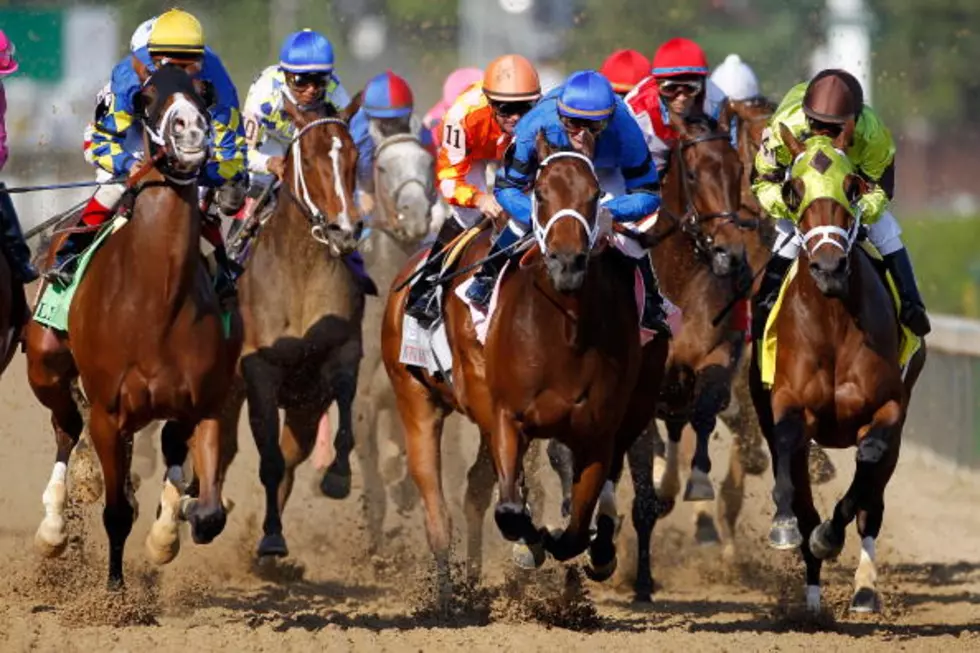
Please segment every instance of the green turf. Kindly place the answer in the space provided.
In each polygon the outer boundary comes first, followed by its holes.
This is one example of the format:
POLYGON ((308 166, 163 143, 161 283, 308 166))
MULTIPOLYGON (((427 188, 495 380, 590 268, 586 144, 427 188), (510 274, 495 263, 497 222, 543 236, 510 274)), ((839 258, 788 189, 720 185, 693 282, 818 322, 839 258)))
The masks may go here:
POLYGON ((923 296, 930 312, 952 314, 980 318, 980 216, 960 217, 938 215, 934 216, 911 216, 899 218, 903 231, 903 239, 909 249, 923 296))

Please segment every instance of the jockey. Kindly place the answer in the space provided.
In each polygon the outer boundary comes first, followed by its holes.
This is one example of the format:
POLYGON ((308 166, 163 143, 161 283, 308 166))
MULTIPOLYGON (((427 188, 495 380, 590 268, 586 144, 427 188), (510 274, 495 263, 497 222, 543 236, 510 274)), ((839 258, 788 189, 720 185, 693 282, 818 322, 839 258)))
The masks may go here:
MULTIPOLYGON (((2 183, 0 183, 0 235, 0 244, 11 266, 13 275, 17 282, 24 284, 34 281, 39 275, 31 261, 31 252, 25 241, 14 206, 2 183)), ((19 66, 14 57, 15 51, 14 45, 0 29, 0 79, 17 71, 19 66)), ((5 118, 7 106, 4 86, 0 80, 0 171, 4 166, 8 157, 5 118)))
MULTIPOLYGON (((510 143, 518 120, 530 111, 541 95, 539 78, 535 67, 524 57, 512 54, 502 56, 491 62, 486 69, 481 82, 475 83, 458 96, 444 117, 436 167, 440 192, 451 207, 451 219, 445 220, 429 252, 424 265, 429 266, 448 244, 483 217, 499 219, 504 212, 493 195, 487 191, 486 163, 499 161, 510 143)), ((429 275, 422 275, 410 290, 405 312, 421 321, 430 321, 437 317, 432 300, 434 289, 429 275)))
POLYGON ((662 176, 667 164, 669 152, 680 137, 671 124, 671 118, 685 118, 701 114, 713 119, 717 118, 724 100, 721 90, 708 80, 708 61, 702 49, 695 42, 682 38, 674 38, 664 43, 654 55, 652 75, 639 83, 624 99, 642 129, 647 145, 662 176))
POLYGON ((365 215, 371 214, 375 205, 374 196, 374 164, 375 148, 384 139, 397 134, 416 134, 424 148, 428 144, 429 132, 420 128, 417 120, 413 120, 414 102, 412 90, 405 79, 389 70, 370 79, 364 88, 361 108, 350 120, 350 132, 358 148, 357 177, 360 194, 360 208, 365 215))
POLYGON ((742 61, 738 54, 729 54, 725 59, 722 64, 715 68, 708 79, 730 100, 737 102, 741 102, 754 99, 761 96, 758 80, 752 68, 742 61))
POLYGON ((930 332, 929 320, 917 286, 909 255, 900 238, 901 230, 895 218, 886 207, 893 195, 895 143, 889 131, 875 112, 863 102, 863 92, 857 79, 843 70, 829 69, 819 73, 809 82, 800 83, 788 92, 771 119, 755 162, 757 176, 752 188, 765 212, 776 219, 777 237, 754 306, 753 337, 760 338, 768 316, 778 295, 783 277, 798 253, 801 244, 795 228, 794 216, 783 200, 783 186, 792 162, 790 153, 782 141, 778 127, 782 123, 800 140, 810 134, 821 134, 836 137, 848 122, 855 121, 852 143, 846 150, 862 177, 869 182, 869 191, 856 201, 861 221, 867 226, 868 238, 880 253, 897 287, 900 298, 900 320, 916 335, 923 336, 930 332))
MULTIPOLYGON (((478 68, 471 67, 458 69, 449 74, 444 82, 442 98, 426 113, 422 120, 423 127, 431 132, 432 142, 436 147, 441 140, 441 125, 445 114, 460 94, 472 85, 483 79, 483 71, 478 68)), ((438 153, 434 150, 433 155, 438 153)))
MULTIPOLYGON (((542 132, 553 147, 580 149, 586 130, 596 137, 593 161, 597 171, 612 170, 622 174, 623 193, 600 202, 598 219, 602 225, 610 220, 628 223, 642 219, 655 212, 660 204, 658 175, 642 139, 641 132, 622 99, 618 97, 605 77, 594 70, 574 72, 564 84, 547 94, 527 116, 519 122, 515 131, 513 148, 498 171, 494 193, 504 210, 511 218, 498 235, 487 257, 491 257, 519 241, 530 230, 532 205, 528 192, 533 184, 537 167, 536 136, 542 132)), ((641 322, 644 328, 670 333, 652 264, 646 250, 641 250, 634 259, 642 274, 647 292, 641 322)), ((503 265, 502 255, 485 261, 467 292, 467 297, 476 304, 488 304, 495 280, 503 265)))
POLYGON ((650 61, 641 53, 635 50, 627 49, 622 49, 611 54, 602 65, 600 71, 609 81, 613 89, 620 97, 624 97, 638 84, 648 76, 651 66, 650 61))
POLYGON ((343 110, 350 102, 350 97, 334 71, 334 54, 332 45, 326 37, 315 31, 305 29, 287 36, 280 50, 280 64, 266 67, 250 87, 244 107, 245 132, 248 149, 248 166, 251 177, 245 213, 251 213, 255 201, 272 181, 272 175, 282 179, 285 152, 295 133, 292 119, 285 111, 285 101, 302 110, 326 106, 336 112, 343 110))
MULTIPOLYGON (((213 99, 209 109, 214 135, 211 159, 200 173, 199 184, 207 188, 217 188, 216 203, 223 214, 234 215, 244 202, 245 162, 245 147, 235 87, 219 58, 205 45, 202 27, 195 16, 173 8, 153 20, 146 46, 129 55, 113 69, 109 95, 105 97, 96 112, 95 122, 87 128, 84 149, 86 160, 98 168, 97 180, 104 182, 115 177, 128 176, 138 169, 142 158, 142 138, 134 102, 144 85, 135 68, 138 62, 151 73, 161 64, 179 65, 209 86, 213 99)), ((50 280, 66 285, 71 282, 77 257, 95 238, 95 230, 71 233, 57 253, 55 265, 46 275, 50 280)), ((99 226, 112 216, 126 188, 123 183, 101 185, 82 211, 81 222, 88 226, 99 226)), ((220 295, 226 297, 234 294, 234 276, 218 226, 207 222, 202 227, 202 234, 215 249, 215 259, 218 265, 216 284, 220 295)))

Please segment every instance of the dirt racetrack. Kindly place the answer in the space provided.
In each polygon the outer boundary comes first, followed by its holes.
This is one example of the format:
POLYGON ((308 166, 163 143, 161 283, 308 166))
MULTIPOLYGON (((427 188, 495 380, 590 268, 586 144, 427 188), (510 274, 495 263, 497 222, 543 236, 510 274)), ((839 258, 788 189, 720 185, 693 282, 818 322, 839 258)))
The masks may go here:
MULTIPOLYGON (((852 616, 846 610, 857 553, 854 529, 840 562, 825 567, 825 615, 818 619, 801 618, 802 568, 795 555, 768 551, 764 541, 770 510, 770 477, 750 479, 735 564, 722 563, 717 548, 699 549, 693 545, 690 509, 683 505, 656 527, 654 554, 655 576, 660 587, 652 605, 632 605, 627 571, 632 564, 628 482, 620 490, 620 512, 626 515, 621 539, 619 575, 604 587, 581 581, 552 561, 536 573, 519 574, 508 565, 508 550, 488 519, 486 525, 486 586, 468 591, 451 619, 429 617, 424 589, 428 556, 420 513, 388 516, 386 549, 371 556, 361 524, 357 466, 353 497, 338 504, 315 494, 316 470, 305 464, 283 521, 292 556, 274 568, 255 568, 251 562, 262 516, 255 450, 243 421, 240 453, 224 491, 237 503, 224 533, 210 546, 194 546, 187 537, 175 563, 159 570, 147 562, 142 545, 156 505, 162 467, 151 472, 142 462, 141 513, 126 549, 127 591, 111 596, 105 590, 106 540, 101 523, 101 503, 72 505, 69 526, 73 540, 64 559, 43 562, 33 551, 32 538, 43 512, 40 498, 53 462, 54 444, 47 417, 26 386, 23 356, 16 357, 0 385, 0 651, 175 651, 182 650, 281 651, 367 650, 414 651, 588 650, 592 651, 827 650, 980 650, 980 482, 930 464, 907 449, 889 490, 880 553, 879 587, 884 595, 884 614, 868 618, 852 616)), ((826 516, 851 471, 851 453, 834 456, 840 472, 832 487, 821 488, 818 507, 826 516)), ((462 469, 451 468, 446 485, 459 534, 462 469)), ((715 469, 725 468, 725 439, 715 442, 715 469)), ((463 432, 462 456, 470 457, 473 432, 463 432)), ((551 474, 545 474, 546 489, 556 489, 551 474)))

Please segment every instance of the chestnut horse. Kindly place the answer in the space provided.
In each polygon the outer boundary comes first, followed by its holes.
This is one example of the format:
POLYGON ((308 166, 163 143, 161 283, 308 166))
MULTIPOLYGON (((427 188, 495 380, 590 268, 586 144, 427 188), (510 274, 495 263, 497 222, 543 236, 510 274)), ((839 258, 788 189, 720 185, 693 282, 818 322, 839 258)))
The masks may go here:
POLYGON ((771 389, 764 387, 758 357, 753 355, 752 387, 755 404, 774 462, 776 511, 769 537, 770 545, 780 550, 801 548, 806 567, 806 601, 812 611, 820 608, 820 573, 823 560, 838 557, 844 546, 846 527, 856 518, 862 546, 851 609, 863 613, 880 608, 876 590, 875 545, 882 523, 885 489, 898 461, 903 427, 912 390, 926 358, 924 341, 904 371, 899 364, 900 331, 893 299, 870 257, 855 245, 861 222, 853 203, 866 189, 864 181, 843 152, 853 136, 853 120, 836 139, 814 135, 801 144, 784 124, 779 126, 782 139, 795 160, 786 190, 787 204, 799 216, 798 231, 803 245, 797 271, 785 291, 781 309, 769 319, 778 344, 771 389), (850 487, 834 509, 833 518, 821 523, 811 493, 806 444, 812 439, 826 447, 843 448, 856 447, 856 470, 850 487))
MULTIPOLYGON (((28 379, 37 399, 51 411, 57 446, 56 464, 43 496, 46 514, 34 541, 45 555, 59 555, 67 544, 64 517, 66 495, 65 474, 70 455, 82 431, 84 423, 72 395, 71 382, 78 376, 90 404, 88 431, 102 466, 105 488, 104 524, 109 538, 109 587, 118 588, 123 584, 123 550, 137 511, 130 479, 132 436, 153 420, 168 420, 161 439, 167 469, 159 514, 147 540, 148 553, 158 564, 171 561, 179 549, 177 519, 187 518, 195 543, 208 543, 222 531, 226 517, 221 497, 219 418, 241 345, 239 317, 231 315, 231 337, 225 335, 221 311, 199 249, 202 217, 198 204, 197 173, 207 160, 208 117, 198 88, 181 68, 167 64, 149 77, 141 66, 144 141, 148 158, 129 221, 96 252, 76 291, 68 315, 68 334, 31 322, 27 330, 28 379), (181 470, 190 445, 201 498, 185 500, 181 470)), ((47 257, 50 265, 60 240, 55 238, 47 257)))
MULTIPOLYGON (((590 549, 589 575, 598 580, 607 579, 615 568, 614 523, 616 518, 614 484, 621 473, 624 455, 652 415, 667 348, 666 339, 656 338, 641 350, 634 286, 634 264, 615 251, 597 252, 596 210, 601 191, 588 154, 551 151, 543 136, 538 137, 539 166, 534 188, 536 208, 535 233, 538 247, 505 275, 483 347, 479 344, 468 306, 452 296, 464 277, 453 278, 444 310, 448 338, 453 357, 451 381, 399 363, 406 289, 391 293, 383 327, 383 354, 405 428, 410 472, 420 490, 426 514, 426 531, 436 560, 440 590, 445 591, 449 580, 450 522, 441 482, 440 438, 443 421, 454 408, 471 417, 481 432, 481 449, 469 473, 466 493, 467 553, 470 576, 479 577, 482 554, 482 521, 491 499, 495 469, 500 492, 494 519, 505 539, 526 544, 532 556, 527 565, 541 565, 545 551, 564 561, 590 549), (565 530, 554 534, 535 526, 527 510, 523 488, 523 457, 532 438, 557 438, 573 452, 574 482, 571 494, 571 518, 565 530), (590 526, 598 502, 597 534, 590 544, 590 526)), ((462 255, 458 264, 465 270, 486 255, 490 239, 484 231, 462 255)), ((653 485, 635 499, 635 511, 655 519, 653 485)), ((407 278, 419 261, 416 256, 400 277, 407 278)), ((595 146, 587 137, 586 153, 595 146)))
POLYGON ((280 518, 292 489, 296 466, 308 458, 315 445, 318 423, 333 401, 337 401, 339 421, 334 447, 337 455, 321 480, 321 490, 330 497, 343 498, 350 492, 349 456, 353 448, 352 410, 362 349, 361 328, 366 289, 342 257, 354 251, 363 226, 353 197, 357 151, 348 129, 348 121, 358 110, 361 98, 359 93, 340 115, 328 116, 313 112, 300 112, 287 103, 297 129, 285 155, 285 168, 276 209, 252 245, 246 270, 239 282, 245 337, 239 369, 241 377, 230 397, 224 436, 232 448, 237 437, 237 419, 247 396, 250 428, 260 456, 259 477, 265 491, 266 512, 257 556, 288 556, 280 518), (285 421, 280 438, 279 408, 285 409, 285 421))

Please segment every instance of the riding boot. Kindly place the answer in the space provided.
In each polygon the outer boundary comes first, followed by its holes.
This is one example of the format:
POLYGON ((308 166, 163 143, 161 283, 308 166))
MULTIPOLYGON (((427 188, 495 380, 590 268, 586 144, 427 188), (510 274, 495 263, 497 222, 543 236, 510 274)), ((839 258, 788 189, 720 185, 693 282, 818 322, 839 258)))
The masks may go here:
POLYGON ((0 181, 0 225, 2 229, 0 233, 0 244, 10 263, 15 280, 22 284, 27 284, 37 279, 39 275, 31 260, 31 253, 23 235, 16 212, 9 195, 5 190, 5 186, 0 181))
POLYGON ((642 277, 645 291, 643 313, 640 321, 641 327, 661 333, 669 337, 672 333, 667 321, 666 311, 664 305, 664 299, 660 291, 658 280, 649 255, 645 254, 640 258, 635 260, 639 271, 642 277))
MULTIPOLYGON (((70 233, 57 250, 54 266, 43 274, 47 280, 66 287, 72 283, 78 260, 83 252, 92 244, 99 229, 90 229, 70 233)), ((113 215, 113 208, 105 207, 94 195, 83 210, 77 227, 96 227, 106 222, 113 215)))
POLYGON ((432 323, 438 316, 438 308, 433 301, 436 289, 432 282, 439 276, 439 269, 430 270, 431 263, 440 255, 447 245, 464 232, 465 228, 453 217, 449 216, 444 222, 439 231, 422 267, 424 271, 410 288, 406 301, 406 314, 413 317, 425 326, 432 323))
POLYGON ((215 273, 214 288, 223 310, 228 310, 237 300, 236 280, 243 272, 243 268, 235 261, 230 258, 220 233, 220 226, 206 219, 202 227, 202 235, 214 248, 215 273))
POLYGON ((899 319, 905 325, 916 335, 922 337, 931 332, 931 326, 916 281, 910 258, 906 249, 902 248, 894 253, 884 256, 884 262, 893 279, 897 289, 901 305, 899 319))
POLYGON ((508 250, 521 238, 513 229, 508 226, 501 230, 481 266, 473 276, 471 284, 466 292, 466 298, 478 306, 487 307, 491 298, 496 280, 510 255, 501 253, 508 250))
POLYGON ((752 340, 758 340, 762 338, 766 323, 778 297, 782 282, 794 259, 785 258, 774 253, 767 264, 761 282, 759 291, 753 299, 752 316, 752 340))

